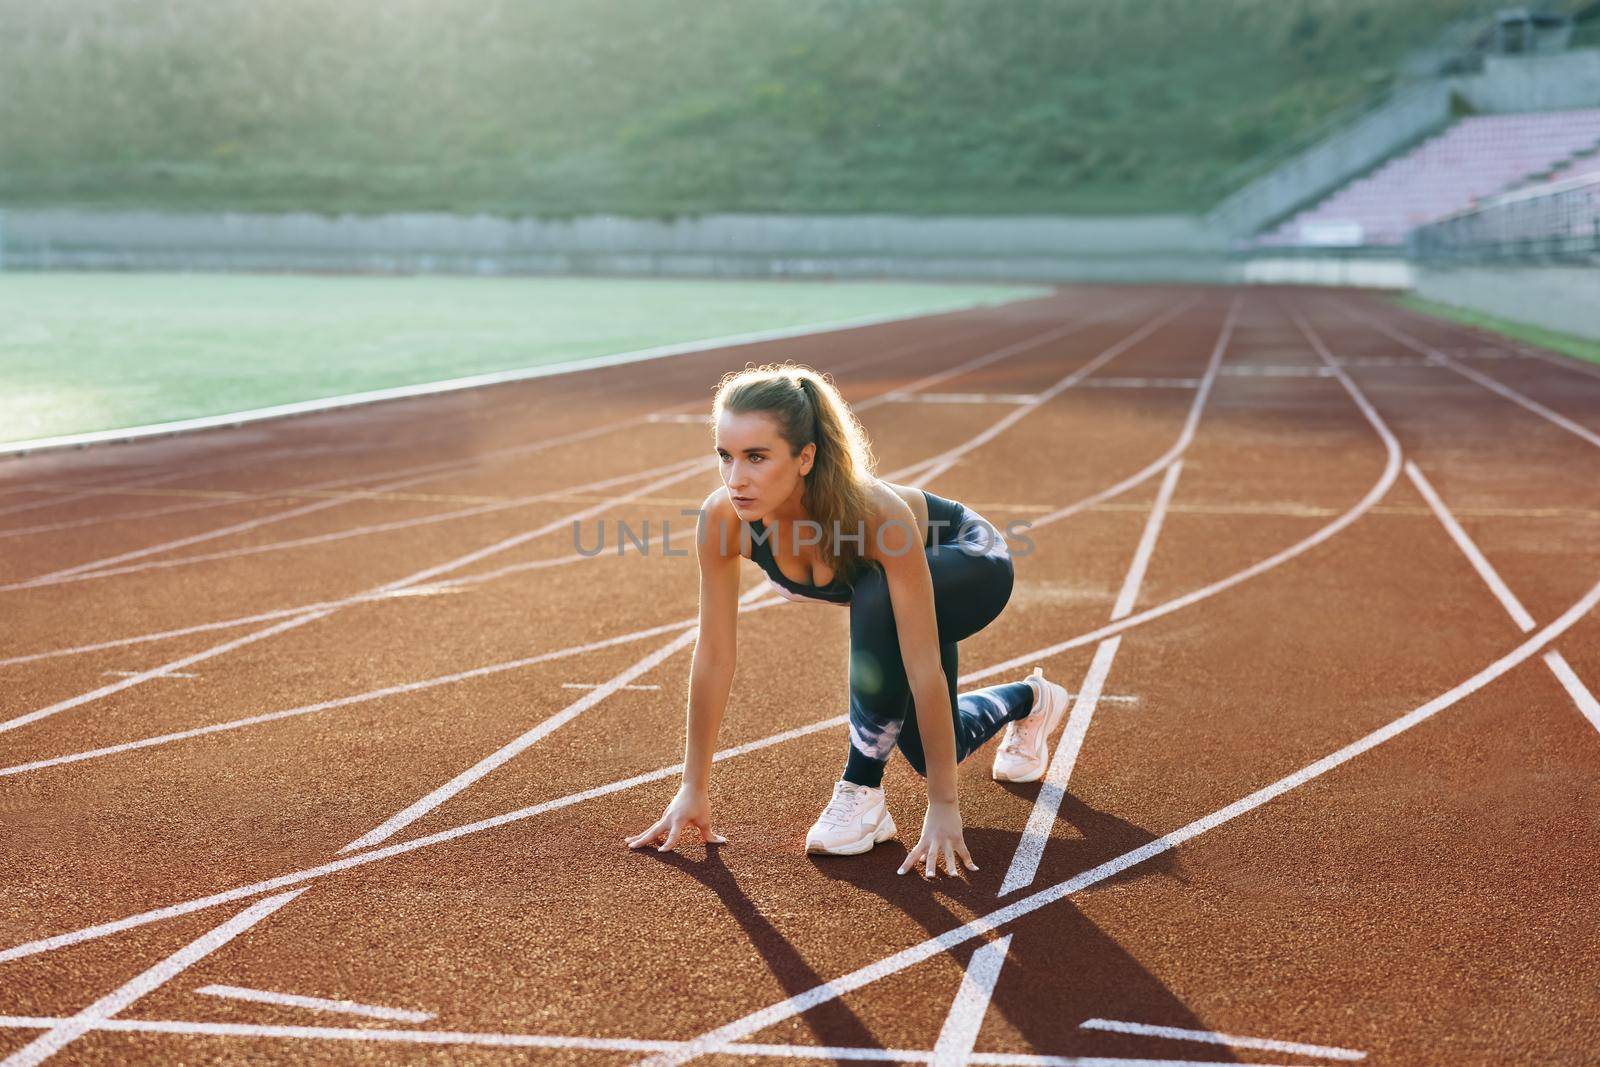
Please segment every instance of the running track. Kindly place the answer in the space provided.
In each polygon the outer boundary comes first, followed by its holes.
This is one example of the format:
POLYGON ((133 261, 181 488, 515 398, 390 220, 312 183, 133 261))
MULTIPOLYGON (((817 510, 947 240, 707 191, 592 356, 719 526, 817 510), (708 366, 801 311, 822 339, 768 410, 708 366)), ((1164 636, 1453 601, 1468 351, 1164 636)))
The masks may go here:
MULTIPOLYGON (((1045 299, 223 431, 0 463, 0 1055, 8 1062, 690 1062, 1582 1064, 1600 1057, 1600 584, 1600 370, 1411 314, 1359 292, 1130 288, 1065 289, 1045 299), (999 524, 1030 523, 1011 607, 961 649, 964 686, 1020 676, 1036 661, 1077 695, 1046 784, 1003 787, 987 779, 987 751, 962 768, 966 836, 981 870, 965 881, 896 878, 899 844, 850 861, 806 858, 801 842, 842 763, 846 613, 774 600, 752 566, 712 803, 728 847, 630 854, 621 839, 652 821, 675 789, 697 591, 686 509, 717 484, 703 412, 721 372, 785 358, 831 371, 868 426, 885 476, 970 503, 999 524), (615 555, 616 523, 648 520, 653 552, 615 555)), ((885 781, 905 845, 921 823, 921 785, 899 760, 885 781)))

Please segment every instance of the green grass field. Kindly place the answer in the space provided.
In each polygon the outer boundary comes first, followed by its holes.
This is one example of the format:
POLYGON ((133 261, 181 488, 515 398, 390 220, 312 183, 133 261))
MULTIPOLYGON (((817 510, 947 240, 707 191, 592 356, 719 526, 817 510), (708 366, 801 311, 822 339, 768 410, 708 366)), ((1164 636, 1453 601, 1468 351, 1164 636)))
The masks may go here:
POLYGON ((1206 208, 1244 176, 1237 171, 1395 83, 1402 58, 1466 16, 1487 16, 1496 0, 484 0, 170 0, 106 4, 105 0, 0 0, 0 198, 11 204, 356 212, 423 210, 557 216, 598 212, 651 216, 725 211, 951 213, 1142 213, 1206 208))
POLYGON ((282 275, 7 273, 0 284, 0 441, 15 441, 168 421, 758 331, 1012 300, 1046 292, 1040 288, 893 283, 733 282, 660 280, 418 277, 313 277, 282 275))
POLYGON ((1395 303, 1422 314, 1488 330, 1516 341, 1558 352, 1579 359, 1600 364, 1600 342, 1430 301, 1411 295, 1394 296, 1395 303))

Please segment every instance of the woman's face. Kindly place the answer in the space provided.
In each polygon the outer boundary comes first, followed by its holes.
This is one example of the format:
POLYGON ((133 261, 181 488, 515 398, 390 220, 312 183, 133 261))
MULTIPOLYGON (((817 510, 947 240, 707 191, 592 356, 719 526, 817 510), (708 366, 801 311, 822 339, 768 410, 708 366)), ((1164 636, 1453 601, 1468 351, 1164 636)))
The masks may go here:
POLYGON ((810 471, 816 449, 815 444, 806 444, 797 455, 791 455, 789 446, 778 433, 777 423, 769 415, 757 412, 739 413, 724 411, 719 417, 715 430, 715 442, 721 478, 741 520, 759 519, 798 502, 803 489, 802 477, 810 471))

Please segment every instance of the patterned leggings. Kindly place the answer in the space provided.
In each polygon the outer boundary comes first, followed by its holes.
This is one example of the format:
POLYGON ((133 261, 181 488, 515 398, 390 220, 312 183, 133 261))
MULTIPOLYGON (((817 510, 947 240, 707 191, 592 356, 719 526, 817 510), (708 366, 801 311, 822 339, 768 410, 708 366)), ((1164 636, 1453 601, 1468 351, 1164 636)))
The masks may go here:
MULTIPOLYGON (((1024 682, 1007 683, 957 695, 957 642, 981 630, 998 616, 1010 597, 1014 581, 1013 564, 1004 538, 992 524, 963 505, 930 494, 930 517, 948 520, 947 528, 934 530, 935 543, 924 548, 932 579, 941 660, 953 713, 958 763, 984 744, 1008 722, 1025 717, 1032 708, 1033 688, 1024 682)), ((843 777, 849 783, 879 787, 889 754, 897 745, 919 775, 926 775, 925 760, 886 580, 880 568, 863 571, 854 583, 850 607, 850 748, 843 777)))

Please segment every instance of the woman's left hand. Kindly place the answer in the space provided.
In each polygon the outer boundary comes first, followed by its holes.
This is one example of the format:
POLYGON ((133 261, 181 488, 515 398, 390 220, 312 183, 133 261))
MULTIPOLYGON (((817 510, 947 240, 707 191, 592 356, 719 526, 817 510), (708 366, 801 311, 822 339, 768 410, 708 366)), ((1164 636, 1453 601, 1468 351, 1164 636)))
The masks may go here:
POLYGON ((935 878, 941 859, 948 874, 953 877, 958 875, 956 857, 960 858, 968 870, 978 870, 964 842, 962 821, 957 803, 929 801, 921 837, 917 844, 908 854, 897 873, 903 875, 920 861, 925 863, 925 878, 935 878))

